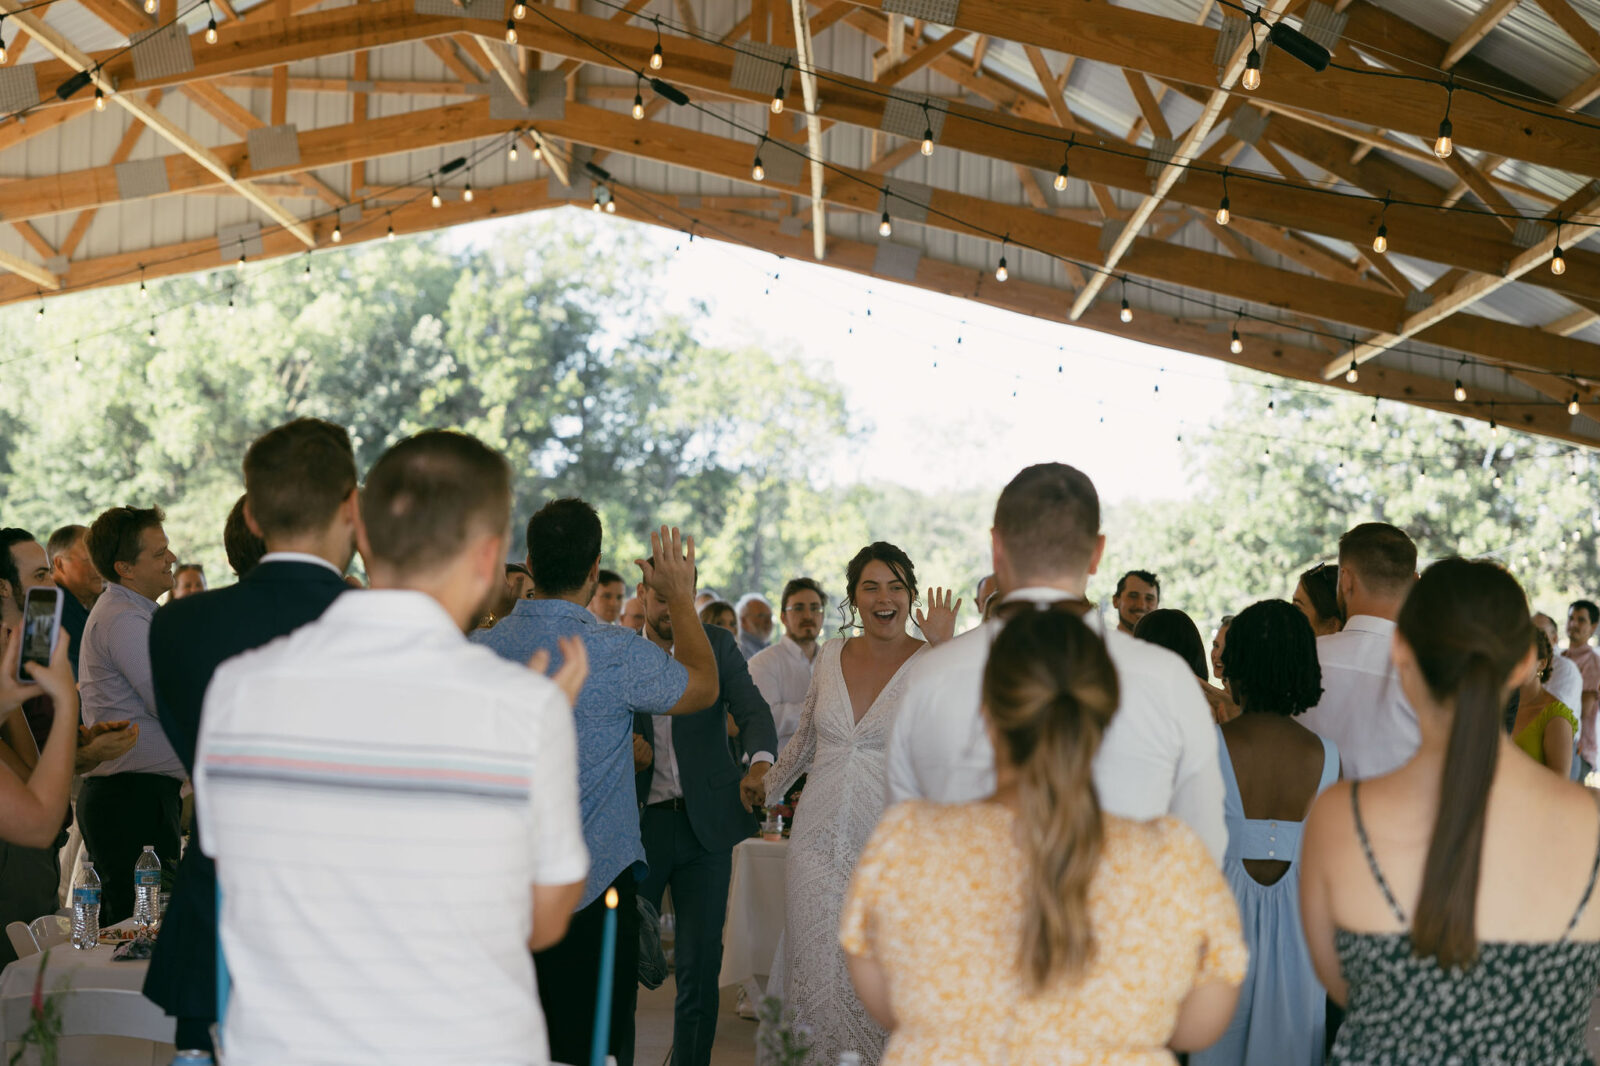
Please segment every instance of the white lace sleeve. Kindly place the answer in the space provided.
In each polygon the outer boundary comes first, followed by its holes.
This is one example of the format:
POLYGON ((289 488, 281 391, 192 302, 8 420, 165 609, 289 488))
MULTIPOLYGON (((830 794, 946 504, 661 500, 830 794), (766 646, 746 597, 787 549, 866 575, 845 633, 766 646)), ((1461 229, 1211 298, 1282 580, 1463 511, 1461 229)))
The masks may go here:
POLYGON ((820 668, 814 670, 797 730, 785 746, 777 762, 765 779, 768 788, 767 805, 771 806, 782 803, 785 795, 798 779, 808 772, 817 747, 815 720, 819 686, 823 672, 820 668))

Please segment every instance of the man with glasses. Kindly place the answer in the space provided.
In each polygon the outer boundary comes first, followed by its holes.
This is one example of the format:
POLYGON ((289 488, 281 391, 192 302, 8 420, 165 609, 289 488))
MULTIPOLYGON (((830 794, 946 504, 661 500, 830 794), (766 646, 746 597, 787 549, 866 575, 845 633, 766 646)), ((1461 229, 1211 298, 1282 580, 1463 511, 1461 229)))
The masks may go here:
POLYGON ((798 729, 822 630, 826 599, 818 583, 810 577, 800 577, 787 582, 780 601, 780 613, 784 628, 784 637, 780 642, 757 653, 749 662, 750 673, 771 710, 778 737, 778 755, 798 729))

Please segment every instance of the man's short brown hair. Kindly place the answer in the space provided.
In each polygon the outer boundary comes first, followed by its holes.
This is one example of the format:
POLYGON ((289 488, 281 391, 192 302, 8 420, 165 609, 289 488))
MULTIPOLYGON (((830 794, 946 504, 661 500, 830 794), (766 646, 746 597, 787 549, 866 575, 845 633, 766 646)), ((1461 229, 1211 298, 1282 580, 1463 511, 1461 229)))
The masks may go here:
POLYGON ((1416 578, 1417 548, 1405 531, 1386 523, 1372 522, 1359 525, 1346 532, 1339 540, 1339 567, 1351 571, 1376 592, 1393 593, 1404 590, 1416 578))
POLYGON ((300 535, 324 529, 358 482, 350 438, 344 428, 320 419, 301 418, 274 428, 253 442, 242 461, 249 511, 265 538, 300 535))
POLYGON ((1086 474, 1061 462, 1032 465, 1015 476, 1002 492, 996 505, 994 528, 1017 575, 1034 577, 1084 572, 1090 564, 1100 531, 1100 508, 1097 491, 1086 474))
POLYGON ((118 562, 133 564, 141 551, 141 536, 146 529, 159 527, 166 517, 160 507, 141 508, 123 506, 109 509, 96 518, 87 533, 87 547, 95 567, 107 581, 120 584, 121 576, 115 567, 118 562))
POLYGON ((429 430, 396 443, 372 467, 361 495, 361 515, 369 546, 376 560, 406 574, 427 572, 462 550, 470 537, 484 532, 505 533, 509 530, 511 498, 511 471, 503 456, 472 436, 454 431, 429 430))

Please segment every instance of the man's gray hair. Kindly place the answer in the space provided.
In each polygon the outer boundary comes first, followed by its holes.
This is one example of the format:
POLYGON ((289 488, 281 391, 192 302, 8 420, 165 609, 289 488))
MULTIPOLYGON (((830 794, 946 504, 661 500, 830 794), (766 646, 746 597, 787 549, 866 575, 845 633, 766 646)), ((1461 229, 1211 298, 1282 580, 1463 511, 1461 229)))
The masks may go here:
POLYGON ((736 613, 742 616, 747 606, 753 603, 759 603, 771 609, 771 604, 762 594, 756 593, 747 593, 739 598, 735 606, 736 613))

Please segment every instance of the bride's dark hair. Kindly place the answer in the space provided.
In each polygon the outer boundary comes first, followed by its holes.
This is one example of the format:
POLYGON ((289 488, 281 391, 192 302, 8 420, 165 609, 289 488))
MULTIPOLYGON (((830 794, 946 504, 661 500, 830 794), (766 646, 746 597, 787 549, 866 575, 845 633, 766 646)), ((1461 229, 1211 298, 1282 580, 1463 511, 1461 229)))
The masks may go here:
POLYGON ((870 544, 860 550, 848 564, 846 572, 846 593, 838 607, 844 628, 860 628, 856 602, 857 587, 866 566, 873 561, 883 562, 906 587, 913 605, 919 603, 915 572, 913 563, 903 550, 891 543, 879 541, 870 544))

